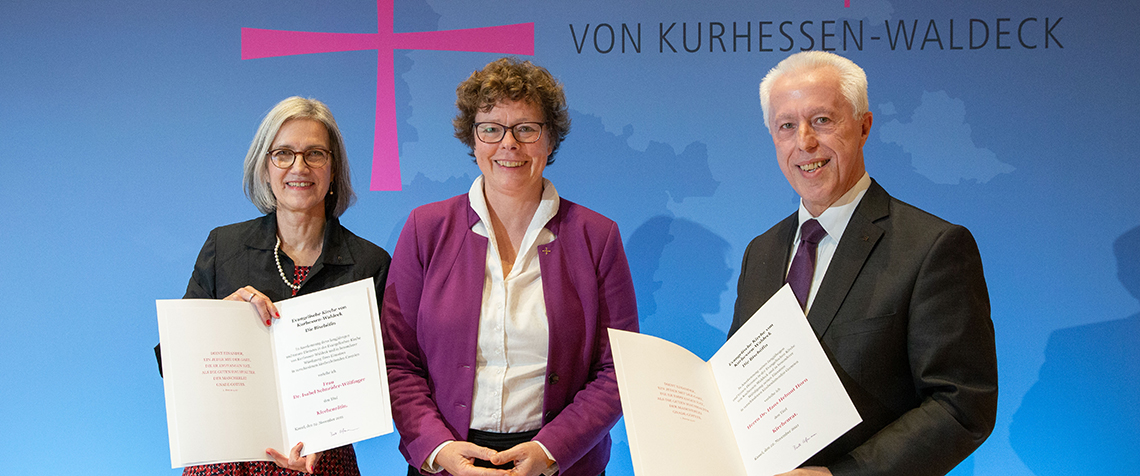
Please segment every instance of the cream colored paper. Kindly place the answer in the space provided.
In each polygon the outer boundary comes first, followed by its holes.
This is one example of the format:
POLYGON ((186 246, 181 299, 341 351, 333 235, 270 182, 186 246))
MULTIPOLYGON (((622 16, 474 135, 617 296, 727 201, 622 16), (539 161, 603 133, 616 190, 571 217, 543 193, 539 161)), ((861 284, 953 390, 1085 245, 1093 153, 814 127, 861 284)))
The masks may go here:
POLYGON ((711 474, 753 476, 766 476, 791 470, 862 421, 799 307, 789 287, 785 286, 754 314, 707 363, 681 347, 655 337, 609 329, 635 473, 642 476, 668 474, 711 474))
POLYGON ((376 298, 372 278, 275 303, 281 316, 267 329, 250 303, 199 299, 157 301, 172 467, 221 462, 270 460, 264 450, 271 447, 286 453, 298 442, 305 442, 303 454, 322 451, 392 432, 391 415, 376 298))

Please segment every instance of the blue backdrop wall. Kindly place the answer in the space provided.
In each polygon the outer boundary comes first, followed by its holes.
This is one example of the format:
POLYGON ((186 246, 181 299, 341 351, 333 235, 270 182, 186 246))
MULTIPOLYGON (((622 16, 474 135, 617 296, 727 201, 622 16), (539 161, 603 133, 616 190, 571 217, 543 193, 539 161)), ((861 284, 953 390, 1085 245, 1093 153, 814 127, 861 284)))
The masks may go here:
MULTIPOLYGON (((242 28, 374 34, 389 8, 395 32, 428 32, 533 23, 533 58, 565 82, 574 127, 547 174, 562 194, 617 220, 622 230, 637 290, 642 330, 669 338, 707 358, 722 342, 730 320, 740 259, 747 241, 796 209, 796 196, 778 170, 757 99, 757 82, 780 58, 800 49, 829 49, 850 57, 867 69, 874 124, 866 149, 868 171, 893 195, 973 230, 981 248, 991 295, 999 354, 1001 390, 997 429, 955 475, 1049 475, 1104 470, 1135 474, 1140 452, 1140 360, 1134 345, 1140 332, 1140 195, 1136 127, 1129 117, 1139 109, 1140 2, 850 0, 689 2, 680 0, 571 2, 382 0, 105 1, 5 0, 0 6, 0 237, 0 370, 0 443, 4 474, 170 474, 162 388, 150 347, 157 341, 154 299, 181 297, 198 251, 210 228, 258 215, 240 191, 241 162, 258 121, 274 103, 292 94, 318 98, 331 106, 344 132, 360 201, 342 217, 346 227, 390 250, 411 207, 465 192, 478 170, 451 134, 455 85, 499 53, 396 49, 388 66, 383 48, 242 60, 242 28), (371 175, 395 170, 372 166, 378 137, 398 138, 400 191, 369 191, 371 175), (378 113, 377 87, 392 84, 396 115, 378 113)), ((369 475, 404 475, 394 435, 357 444, 362 471, 369 475)), ((619 423, 609 475, 632 475, 627 439, 619 423)), ((505 52, 495 39, 452 49, 505 52)))

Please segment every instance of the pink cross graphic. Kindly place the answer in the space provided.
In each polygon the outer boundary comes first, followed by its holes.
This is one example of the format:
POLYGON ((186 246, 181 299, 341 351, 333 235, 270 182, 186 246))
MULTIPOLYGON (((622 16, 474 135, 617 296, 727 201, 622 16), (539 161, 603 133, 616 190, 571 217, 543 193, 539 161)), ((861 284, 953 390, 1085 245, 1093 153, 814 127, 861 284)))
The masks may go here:
POLYGON ((378 50, 375 136, 370 191, 401 191, 396 113, 393 51, 397 49, 478 52, 526 55, 534 55, 534 23, 529 23, 470 29, 427 32, 397 33, 393 31, 393 0, 377 0, 378 33, 343 33, 303 32, 242 28, 242 60, 303 54, 368 50, 378 50))

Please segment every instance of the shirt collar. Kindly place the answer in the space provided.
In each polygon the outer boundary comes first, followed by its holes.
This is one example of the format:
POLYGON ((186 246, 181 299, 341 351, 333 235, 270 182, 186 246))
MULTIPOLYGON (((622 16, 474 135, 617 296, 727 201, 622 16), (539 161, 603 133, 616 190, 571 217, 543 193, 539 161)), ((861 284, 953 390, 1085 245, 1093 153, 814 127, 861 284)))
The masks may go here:
MULTIPOLYGON (((530 235, 545 226, 558 212, 560 198, 554 185, 547 179, 543 177, 543 194, 539 205, 528 227, 526 235, 530 235)), ((484 178, 481 174, 473 183, 469 191, 468 196, 470 205, 479 218, 472 228, 478 234, 489 237, 493 234, 488 226, 490 213, 486 203, 485 194, 483 188, 484 178)))
MULTIPOLYGON (((322 251, 314 265, 321 264, 350 265, 354 263, 345 231, 340 225, 337 217, 327 219, 325 225, 322 251)), ((276 245, 277 231, 277 222, 275 212, 271 212, 258 219, 257 226, 246 236, 245 241, 250 248, 272 251, 276 245)))
MULTIPOLYGON (((839 240, 855 210, 871 183, 871 179, 868 173, 864 172, 863 176, 842 196, 817 217, 813 217, 807 210, 801 199, 798 211, 799 224, 813 218, 817 220, 827 233, 828 237, 839 240)), ((800 232, 797 227, 795 242, 799 242, 800 232)))

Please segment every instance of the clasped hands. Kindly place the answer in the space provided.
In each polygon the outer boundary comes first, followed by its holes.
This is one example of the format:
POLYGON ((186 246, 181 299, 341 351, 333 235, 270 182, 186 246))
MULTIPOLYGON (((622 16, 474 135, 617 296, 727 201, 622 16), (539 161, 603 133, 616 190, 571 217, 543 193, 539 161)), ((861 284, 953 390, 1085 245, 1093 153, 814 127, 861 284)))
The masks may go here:
POLYGON ((442 467, 454 476, 537 476, 554 463, 538 443, 532 441, 519 444, 507 450, 500 452, 468 442, 453 441, 442 448, 436 456, 435 463, 442 467), (495 465, 502 465, 513 461, 515 467, 508 470, 476 467, 473 462, 477 459, 487 461, 495 465))

